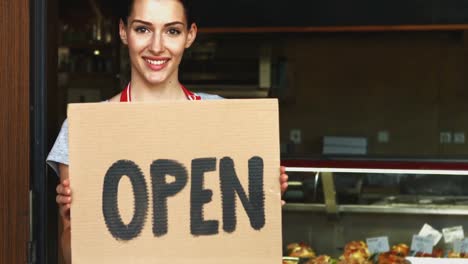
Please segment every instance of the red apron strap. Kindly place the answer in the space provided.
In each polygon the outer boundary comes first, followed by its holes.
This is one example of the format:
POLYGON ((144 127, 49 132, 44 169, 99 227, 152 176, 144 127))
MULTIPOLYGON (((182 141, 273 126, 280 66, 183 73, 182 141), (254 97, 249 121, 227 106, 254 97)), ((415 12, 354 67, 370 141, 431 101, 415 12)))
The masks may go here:
MULTIPOLYGON (((120 102, 131 102, 131 89, 130 82, 122 92, 120 98, 120 102)), ((188 100, 201 100, 201 97, 192 92, 187 89, 182 85, 181 86, 181 87, 184 93, 188 100)))
POLYGON ((201 100, 201 97, 192 92, 187 89, 182 85, 181 86, 182 88, 187 98, 187 99, 192 100, 201 100))
POLYGON ((122 92, 120 98, 120 102, 130 102, 131 100, 131 95, 130 82, 122 92))

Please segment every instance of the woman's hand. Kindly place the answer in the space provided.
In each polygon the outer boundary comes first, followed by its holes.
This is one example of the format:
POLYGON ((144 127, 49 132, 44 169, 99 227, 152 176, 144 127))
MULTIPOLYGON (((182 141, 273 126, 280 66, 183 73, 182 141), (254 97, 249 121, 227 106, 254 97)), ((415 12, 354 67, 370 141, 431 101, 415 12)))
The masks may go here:
MULTIPOLYGON (((286 173, 286 168, 283 166, 281 166, 280 169, 280 174, 281 172, 280 179, 281 194, 282 196, 288 187, 288 182, 287 184, 288 176, 286 173)), ((285 201, 283 200, 281 202, 283 206, 285 203, 285 201)))
POLYGON ((68 179, 65 179, 57 186, 56 191, 57 192, 56 201, 59 207, 59 212, 62 218, 68 220, 70 220, 70 208, 72 199, 71 196, 71 191, 70 184, 68 179))
POLYGON ((67 264, 71 263, 71 225, 70 218, 71 194, 72 194, 70 186, 69 175, 69 170, 68 165, 63 164, 59 164, 59 169, 60 183, 56 189, 57 192, 56 201, 59 207, 59 212, 61 217, 62 223, 61 241, 61 246, 62 252, 64 259, 67 264))

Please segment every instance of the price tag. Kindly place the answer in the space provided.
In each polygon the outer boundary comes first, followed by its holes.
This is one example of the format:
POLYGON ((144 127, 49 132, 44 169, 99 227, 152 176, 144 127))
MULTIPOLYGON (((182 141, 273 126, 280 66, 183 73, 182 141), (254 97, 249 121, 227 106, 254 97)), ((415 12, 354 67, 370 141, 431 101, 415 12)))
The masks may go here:
POLYGON ((468 238, 465 238, 462 243, 461 246, 460 254, 461 253, 468 253, 468 238))
POLYGON ((380 237, 368 238, 366 240, 368 247, 369 250, 371 254, 378 253, 386 252, 390 251, 389 243, 388 241, 388 237, 384 236, 380 237))
POLYGON ((456 253, 467 253, 468 251, 468 238, 466 238, 462 240, 455 240, 453 243, 453 251, 456 253))
POLYGON ((411 251, 432 254, 433 248, 433 239, 430 237, 425 237, 417 235, 413 235, 413 237, 411 245, 411 251))
MULTIPOLYGON (((442 237, 442 233, 435 229, 431 226, 427 224, 424 224, 418 235, 424 237, 430 237, 433 241, 433 246, 434 246, 439 242, 442 237)), ((431 251, 430 253, 432 253, 431 251)))
POLYGON ((457 226, 453 227, 447 228, 442 229, 442 231, 445 243, 451 243, 457 240, 463 240, 465 236, 464 235, 463 227, 461 226, 457 226))
POLYGON ((463 240, 457 240, 453 241, 453 252, 456 253, 461 253, 462 243, 463 245, 463 240))

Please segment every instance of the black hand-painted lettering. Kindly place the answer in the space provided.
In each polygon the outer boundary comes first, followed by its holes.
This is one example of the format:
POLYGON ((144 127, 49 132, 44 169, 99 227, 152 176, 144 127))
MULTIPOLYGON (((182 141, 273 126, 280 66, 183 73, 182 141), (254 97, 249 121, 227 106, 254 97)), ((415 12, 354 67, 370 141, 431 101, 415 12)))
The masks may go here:
POLYGON ((184 188, 187 183, 188 175, 186 168, 181 164, 176 161, 164 159, 160 159, 155 161, 151 164, 150 171, 152 181, 153 201, 153 234, 156 236, 164 236, 168 231, 168 217, 167 198, 176 194, 184 188), (166 175, 171 175, 175 177, 175 181, 171 183, 166 183, 166 175))
POLYGON ((208 189, 203 189, 204 183, 204 173, 207 172, 216 170, 216 158, 201 158, 192 160, 191 170, 191 197, 190 201, 191 233, 193 235, 211 235, 218 234, 219 224, 217 220, 204 220, 203 205, 212 201, 213 191, 208 189))
POLYGON ((249 198, 247 198, 246 194, 237 176, 235 169, 233 160, 229 157, 225 157, 220 160, 220 181, 222 197, 223 219, 223 230, 230 233, 235 231, 236 227, 236 208, 235 193, 237 193, 248 216, 252 228, 259 230, 265 226, 265 209, 264 205, 265 201, 263 181, 263 175, 264 167, 262 158, 257 156, 251 158, 248 163, 249 177, 249 198))
POLYGON ((127 160, 119 160, 110 167, 105 175, 103 187, 103 202, 102 207, 104 218, 107 228, 114 238, 121 240, 130 240, 138 236, 142 231, 146 218, 148 206, 148 196, 146 183, 141 169, 133 161, 127 160), (123 222, 118 207, 118 188, 120 180, 125 175, 129 177, 133 189, 134 199, 134 214, 132 219, 128 225, 123 222))

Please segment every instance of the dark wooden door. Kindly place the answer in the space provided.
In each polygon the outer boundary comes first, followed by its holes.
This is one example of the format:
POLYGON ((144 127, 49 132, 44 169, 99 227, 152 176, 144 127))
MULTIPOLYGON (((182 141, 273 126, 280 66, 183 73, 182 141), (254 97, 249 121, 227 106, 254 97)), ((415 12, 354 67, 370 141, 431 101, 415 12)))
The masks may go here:
POLYGON ((29 116, 29 55, 30 51, 29 40, 29 0, 0 0, 0 7, 0 238, 0 263, 27 263, 27 245, 29 234, 29 150, 30 143, 29 116))

